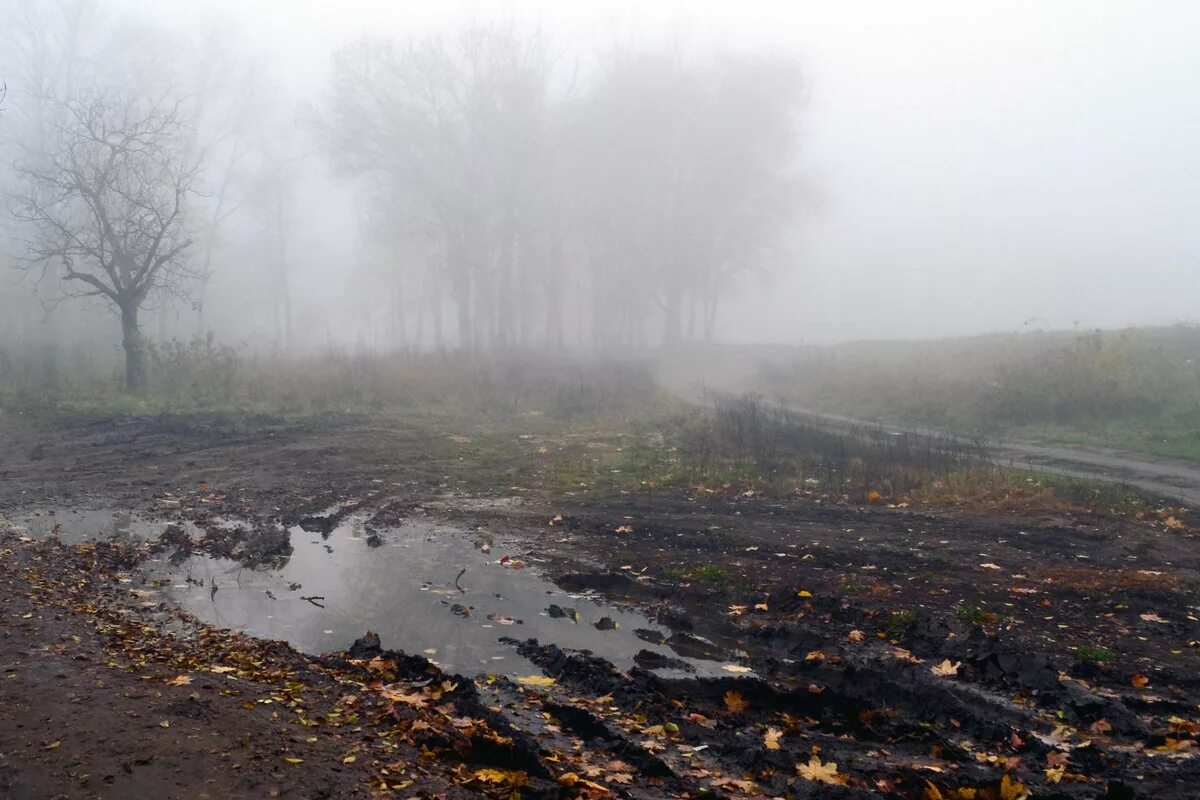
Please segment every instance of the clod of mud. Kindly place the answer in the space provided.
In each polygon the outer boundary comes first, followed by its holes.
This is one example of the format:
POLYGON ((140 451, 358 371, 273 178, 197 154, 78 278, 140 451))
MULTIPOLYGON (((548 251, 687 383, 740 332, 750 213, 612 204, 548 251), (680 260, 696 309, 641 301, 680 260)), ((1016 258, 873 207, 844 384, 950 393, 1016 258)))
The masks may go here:
POLYGON ((677 670, 685 672, 695 672, 694 667, 681 659, 671 657, 655 651, 642 649, 634 657, 635 663, 642 668, 652 670, 677 670))

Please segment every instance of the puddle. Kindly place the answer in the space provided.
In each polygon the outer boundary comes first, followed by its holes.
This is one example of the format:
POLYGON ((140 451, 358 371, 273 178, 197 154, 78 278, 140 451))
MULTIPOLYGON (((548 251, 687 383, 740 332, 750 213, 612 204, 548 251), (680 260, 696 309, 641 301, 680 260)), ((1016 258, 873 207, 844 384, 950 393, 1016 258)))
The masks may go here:
POLYGON ((200 530, 190 523, 173 523, 169 521, 150 519, 128 511, 100 508, 96 509, 72 509, 38 510, 18 515, 0 518, 0 522, 6 523, 16 533, 43 540, 56 533, 65 544, 77 544, 85 541, 114 539, 141 540, 156 538, 171 524, 178 524, 191 534, 199 536, 200 530))
POLYGON ((672 632, 638 612, 615 608, 591 597, 565 592, 538 575, 533 567, 519 568, 500 562, 507 553, 516 559, 520 551, 512 541, 495 538, 488 553, 476 547, 476 538, 460 530, 422 522, 369 533, 363 529, 364 514, 347 516, 327 534, 307 531, 298 526, 290 530, 294 551, 281 568, 255 572, 228 560, 194 556, 173 566, 165 560, 146 565, 149 571, 170 580, 162 590, 201 620, 261 637, 286 640, 301 651, 320 653, 344 649, 367 630, 378 632, 385 647, 423 654, 447 670, 460 673, 535 674, 541 671, 499 638, 529 639, 573 649, 587 649, 624 670, 634 666, 634 656, 644 650, 662 656, 660 675, 696 674, 721 675, 721 662, 682 657, 663 643, 672 632))

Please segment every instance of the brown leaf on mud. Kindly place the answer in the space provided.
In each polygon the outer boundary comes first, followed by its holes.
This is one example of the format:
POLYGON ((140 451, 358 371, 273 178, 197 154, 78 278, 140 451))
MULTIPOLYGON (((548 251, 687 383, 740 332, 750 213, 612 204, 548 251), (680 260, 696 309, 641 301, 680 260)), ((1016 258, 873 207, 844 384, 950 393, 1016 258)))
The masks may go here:
POLYGON ((748 703, 739 692, 730 690, 725 692, 724 697, 724 704, 726 709, 731 713, 741 713, 747 710, 749 706, 748 703))
POLYGON ((191 684, 192 680, 191 676, 180 675, 167 681, 166 680, 167 685, 176 686, 183 686, 191 684))
POLYGON ((1000 791, 1000 796, 1001 800, 1025 800, 1030 796, 1027 788, 1020 780, 1012 779, 1009 775, 1004 775, 1001 782, 1000 791))
POLYGON ((848 640, 855 642, 861 642, 865 640, 865 635, 863 631, 855 629, 849 632, 847 636, 848 640))
POLYGON ((480 782, 501 785, 506 785, 516 788, 527 784, 528 780, 525 772, 490 768, 476 769, 472 774, 472 779, 480 782))
POLYGON ((1135 673, 1131 679, 1131 683, 1134 688, 1142 689, 1149 685, 1149 677, 1140 673, 1135 673))
POLYGON ((910 651, 906 649, 898 647, 891 647, 891 653, 895 658, 912 663, 922 663, 922 659, 916 656, 910 651))
POLYGON ((822 763, 817 755, 813 755, 807 764, 796 764, 797 775, 806 780, 830 784, 845 784, 848 780, 847 776, 842 775, 837 772, 837 764, 833 762, 822 763))
POLYGON ((548 686, 552 685, 556 682, 554 678, 542 675, 530 675, 528 676, 521 676, 517 678, 517 682, 522 685, 531 686, 548 686))
POLYGON ((935 676, 944 677, 956 677, 962 662, 956 662, 952 663, 948 658, 940 663, 932 666, 931 671, 935 676))
POLYGON ((783 734, 781 729, 769 726, 764 734, 764 746, 769 750, 777 750, 781 748, 779 741, 783 734))

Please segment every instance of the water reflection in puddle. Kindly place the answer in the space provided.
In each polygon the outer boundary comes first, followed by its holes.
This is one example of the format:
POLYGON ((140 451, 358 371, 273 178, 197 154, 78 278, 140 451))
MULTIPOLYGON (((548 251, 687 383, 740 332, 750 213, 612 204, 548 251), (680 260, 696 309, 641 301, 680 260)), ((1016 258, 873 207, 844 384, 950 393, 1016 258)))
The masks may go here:
MULTIPOLYGON (((252 571, 226 560, 195 556, 173 567, 164 561, 150 566, 172 578, 165 591, 203 621, 267 638, 286 640, 302 651, 317 653, 343 649, 368 629, 380 633, 384 646, 424 654, 447 670, 468 673, 526 674, 539 671, 499 638, 534 639, 566 648, 588 649, 623 669, 631 667, 636 653, 647 650, 678 659, 669 648, 643 640, 654 630, 664 639, 671 633, 638 612, 617 609, 585 596, 569 594, 537 575, 534 569, 499 563, 506 554, 518 555, 511 543, 496 538, 489 553, 477 548, 474 538, 460 531, 423 523, 379 531, 374 541, 363 529, 363 516, 351 516, 327 535, 291 528, 292 555, 279 570, 252 571)), ((700 675, 720 672, 716 662, 684 659, 700 675)))
POLYGON ((66 544, 77 544, 85 541, 114 539, 131 541, 157 538, 171 524, 178 524, 194 536, 200 535, 199 529, 189 523, 172 523, 167 521, 150 519, 128 511, 115 510, 111 508, 94 508, 90 509, 69 509, 37 510, 3 519, 15 533, 41 539, 56 535, 66 544))

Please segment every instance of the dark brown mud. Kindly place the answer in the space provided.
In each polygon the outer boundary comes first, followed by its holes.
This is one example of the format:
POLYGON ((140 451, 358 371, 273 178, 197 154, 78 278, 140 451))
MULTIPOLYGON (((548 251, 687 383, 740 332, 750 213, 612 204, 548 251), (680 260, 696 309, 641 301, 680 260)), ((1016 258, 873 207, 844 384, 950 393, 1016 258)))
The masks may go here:
MULTIPOLYGON (((387 552, 390 527, 439 520, 468 533, 480 553, 498 542, 561 589, 639 608, 655 625, 632 631, 654 656, 625 665, 508 627, 509 649, 532 665, 530 675, 450 676, 397 637, 377 653, 337 656, 340 680, 358 680, 379 725, 410 728, 431 709, 445 708, 413 742, 439 754, 424 761, 431 790, 538 796, 734 796, 975 798, 1190 798, 1200 778, 1195 752, 1200 696, 1200 554, 1194 534, 1083 512, 996 514, 817 505, 807 497, 671 490, 580 503, 519 481, 522 465, 485 474, 458 458, 452 438, 415 425, 370 418, 337 417, 324 420, 186 418, 28 428, 7 421, 0 479, 0 512, 11 524, 38 510, 73 507, 123 508, 168 525, 159 556, 230 558, 266 574, 303 542, 277 536, 297 525, 314 547, 342 547, 332 533, 355 513, 387 552), (701 658, 730 668, 720 677, 689 675, 661 658, 701 658), (456 688, 434 698, 446 680, 456 688)), ((33 675, 38 657, 56 674, 72 676, 134 693, 118 712, 136 711, 147 682, 103 651, 112 644, 70 603, 47 616, 53 592, 22 600, 33 544, 21 542, 7 564, 5 662, 33 675)), ((34 728, 3 721, 4 781, 33 788, 43 766, 54 764, 62 796, 127 796, 72 785, 69 770, 106 776, 107 750, 66 763, 43 743, 73 713, 96 731, 115 722, 98 705, 108 694, 81 697, 34 728)), ((123 607, 163 602, 132 593, 155 590, 143 569, 148 549, 92 587, 123 607)), ((195 796, 201 778, 150 741, 148 732, 110 746, 146 752, 195 796)), ((222 785, 216 796, 241 796, 288 777, 263 756, 253 763, 254 783, 222 785)), ((303 762, 328 760, 330 796, 354 796, 340 781, 346 752, 311 750, 303 762)), ((6 683, 6 701, 33 709, 51 686, 6 683)), ((192 733, 221 741, 225 710, 222 705, 192 733)), ((547 600, 546 617, 570 626, 575 600, 547 600)), ((385 760, 363 758, 370 769, 345 780, 370 787, 385 760)), ((284 648, 299 670, 336 667, 284 648)), ((346 647, 363 632, 355 629, 329 648, 346 647)), ((155 613, 180 618, 169 602, 155 613)), ((168 701, 176 687, 153 685, 168 701)))

